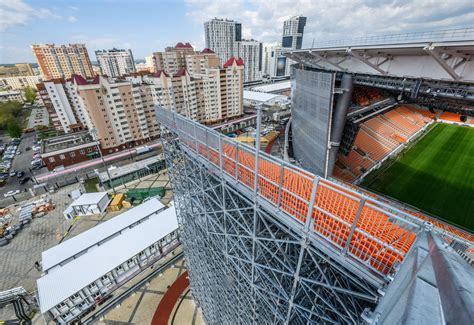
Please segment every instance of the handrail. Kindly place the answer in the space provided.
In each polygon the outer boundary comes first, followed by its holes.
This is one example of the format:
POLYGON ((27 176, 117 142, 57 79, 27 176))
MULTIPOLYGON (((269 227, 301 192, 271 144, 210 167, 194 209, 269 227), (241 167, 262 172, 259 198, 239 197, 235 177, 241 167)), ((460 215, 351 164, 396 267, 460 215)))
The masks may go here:
POLYGON ((400 211, 394 212, 391 206, 358 192, 351 188, 316 176, 304 170, 264 153, 259 153, 258 172, 256 169, 255 148, 241 144, 209 128, 175 113, 157 107, 156 113, 159 121, 178 135, 182 147, 205 160, 227 177, 233 178, 236 183, 252 191, 254 190, 254 183, 257 182, 257 196, 278 210, 304 225, 308 216, 312 217, 310 223, 313 232, 324 238, 343 254, 349 255, 377 274, 384 276, 394 272, 397 264, 402 262, 416 238, 416 234, 421 228, 421 223, 414 223, 407 213, 400 211), (314 182, 317 182, 317 191, 314 203, 309 202, 314 182), (360 206, 361 212, 355 217, 360 206))

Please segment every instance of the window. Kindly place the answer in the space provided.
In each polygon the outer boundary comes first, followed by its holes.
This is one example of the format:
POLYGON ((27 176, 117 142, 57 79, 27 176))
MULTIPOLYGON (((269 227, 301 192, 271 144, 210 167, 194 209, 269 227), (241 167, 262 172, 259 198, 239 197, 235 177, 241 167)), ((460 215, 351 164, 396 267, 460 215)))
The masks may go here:
POLYGON ((49 162, 54 163, 55 161, 54 157, 49 157, 49 162))
POLYGON ((62 161, 63 160, 65 159, 65 155, 64 154, 60 154, 59 157, 62 161))
POLYGON ((75 152, 71 152, 70 155, 71 158, 75 157, 75 152))
POLYGON ((84 155, 85 153, 85 151, 84 150, 80 150, 80 154, 84 155))

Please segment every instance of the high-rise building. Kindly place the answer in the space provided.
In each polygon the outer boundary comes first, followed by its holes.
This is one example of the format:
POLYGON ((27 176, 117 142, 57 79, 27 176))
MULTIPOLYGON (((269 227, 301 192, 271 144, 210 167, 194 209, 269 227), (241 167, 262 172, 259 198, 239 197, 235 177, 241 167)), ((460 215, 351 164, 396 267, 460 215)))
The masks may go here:
POLYGON ((82 77, 74 75, 72 81, 71 79, 67 80, 59 78, 46 81, 38 84, 37 87, 40 97, 48 111, 50 117, 54 128, 62 133, 69 133, 83 129, 86 125, 86 117, 78 95, 74 83, 77 78, 86 82, 82 77))
POLYGON ((262 75, 272 78, 281 76, 285 76, 289 75, 289 67, 286 63, 287 61, 286 57, 282 55, 282 48, 280 43, 264 43, 262 47, 262 75))
POLYGON ((82 100, 83 106, 89 118, 87 127, 90 129, 95 129, 100 140, 101 147, 109 152, 126 148, 131 144, 137 144, 157 137, 159 132, 158 125, 155 120, 147 118, 154 109, 154 103, 149 101, 149 97, 145 94, 142 96, 139 85, 135 85, 130 81, 126 81, 114 82, 105 77, 100 77, 90 83, 77 85, 77 90, 82 100))
POLYGON ((283 27, 282 47, 292 49, 301 49, 303 40, 303 36, 304 28, 306 24, 306 17, 300 16, 294 16, 284 22, 283 27))
POLYGON ((173 47, 167 47, 164 52, 154 52, 148 62, 153 62, 154 67, 153 71, 159 71, 163 70, 169 74, 173 74, 177 73, 179 69, 186 67, 186 56, 191 55, 196 53, 194 49, 190 43, 183 43, 179 42, 173 47))
POLYGON ((237 56, 243 59, 244 67, 244 81, 246 82, 258 80, 261 80, 262 76, 262 43, 254 40, 244 40, 235 42, 235 46, 236 56, 237 56))
POLYGON ((22 76, 10 77, 0 78, 0 87, 3 88, 14 90, 21 90, 27 87, 30 87, 36 89, 36 85, 42 80, 40 75, 29 75, 27 76, 22 76))
POLYGON ((119 49, 115 48, 111 50, 102 50, 94 51, 98 62, 101 69, 102 74, 112 77, 118 77, 132 73, 136 71, 135 66, 133 55, 131 50, 119 49))
POLYGON ((27 76, 31 76, 35 75, 35 74, 31 65, 32 64, 26 63, 19 63, 12 66, 8 66, 4 65, 0 66, 0 77, 10 77, 27 76))
POLYGON ((91 79, 94 75, 92 65, 86 48, 84 44, 57 45, 51 44, 42 45, 36 44, 31 46, 41 71, 44 80, 47 80, 61 78, 70 78, 74 73, 91 79))
POLYGON ((204 23, 206 47, 214 51, 219 56, 221 65, 223 64, 232 56, 236 55, 235 42, 242 41, 242 28, 241 24, 231 20, 215 18, 204 23))
POLYGON ((145 57, 145 64, 149 71, 149 72, 153 73, 157 71, 156 70, 154 56, 152 55, 145 57))
POLYGON ((212 69, 219 68, 219 58, 216 53, 211 50, 207 48, 202 51, 198 53, 191 55, 186 55, 186 68, 190 75, 201 74, 205 73, 206 69, 212 69))

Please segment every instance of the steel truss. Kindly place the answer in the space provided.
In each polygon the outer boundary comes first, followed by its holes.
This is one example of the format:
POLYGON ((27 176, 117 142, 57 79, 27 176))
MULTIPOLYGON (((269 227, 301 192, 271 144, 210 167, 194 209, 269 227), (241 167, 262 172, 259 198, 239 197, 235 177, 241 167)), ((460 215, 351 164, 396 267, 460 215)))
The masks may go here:
POLYGON ((368 281, 328 255, 311 239, 309 221, 302 227, 290 227, 260 205, 256 199, 245 194, 182 147, 176 133, 162 126, 162 139, 165 159, 175 195, 175 204, 180 225, 181 237, 188 265, 193 297, 202 308, 207 324, 254 323, 260 324, 357 323, 362 321, 361 316, 365 309, 373 309, 378 301, 378 285, 368 281))

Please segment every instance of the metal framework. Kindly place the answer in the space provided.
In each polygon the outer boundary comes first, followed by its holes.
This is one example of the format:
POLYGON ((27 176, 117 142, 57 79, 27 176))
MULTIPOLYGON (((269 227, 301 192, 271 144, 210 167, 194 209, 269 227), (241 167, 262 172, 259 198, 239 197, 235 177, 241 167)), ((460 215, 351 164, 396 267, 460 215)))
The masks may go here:
POLYGON ((161 124, 164 153, 175 195, 176 208, 181 229, 181 237, 187 259, 194 298, 201 306, 207 323, 359 323, 377 304, 385 287, 400 268, 424 223, 416 218, 343 185, 322 179, 247 146, 236 143, 217 132, 174 113, 157 108, 157 115, 161 124), (290 187, 290 179, 297 183, 290 187))

